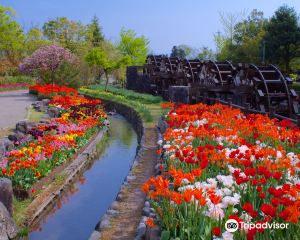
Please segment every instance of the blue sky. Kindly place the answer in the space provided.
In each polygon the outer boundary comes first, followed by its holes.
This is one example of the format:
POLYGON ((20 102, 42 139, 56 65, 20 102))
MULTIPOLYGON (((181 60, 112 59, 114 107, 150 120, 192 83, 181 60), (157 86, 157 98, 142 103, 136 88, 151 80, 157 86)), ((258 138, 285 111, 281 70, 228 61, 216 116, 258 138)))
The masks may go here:
POLYGON ((270 17, 279 6, 286 4, 295 8, 298 13, 300 13, 300 0, 204 0, 153 0, 149 1, 141 0, 37 0, 1 0, 0 4, 13 7, 17 13, 16 19, 26 30, 32 26, 37 26, 41 27, 44 21, 58 17, 65 16, 73 20, 78 20, 84 23, 88 23, 95 14, 99 17, 105 36, 112 41, 117 41, 119 32, 122 27, 133 29, 139 34, 145 35, 150 41, 150 47, 154 53, 160 54, 165 53, 169 53, 173 45, 187 44, 197 48, 204 46, 215 47, 213 39, 213 34, 223 29, 219 19, 219 12, 239 13, 243 11, 249 12, 255 8, 264 12, 266 17, 270 17))

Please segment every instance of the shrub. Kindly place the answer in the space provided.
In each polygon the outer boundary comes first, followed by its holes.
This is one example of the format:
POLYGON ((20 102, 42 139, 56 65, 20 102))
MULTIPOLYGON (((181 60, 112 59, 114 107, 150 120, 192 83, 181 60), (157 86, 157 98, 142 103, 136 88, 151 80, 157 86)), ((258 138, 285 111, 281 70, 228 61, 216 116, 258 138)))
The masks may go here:
POLYGON ((67 49, 56 45, 50 45, 42 47, 37 50, 30 56, 26 58, 22 62, 19 67, 19 71, 22 73, 34 76, 41 78, 42 83, 48 84, 51 83, 62 83, 62 80, 64 85, 68 85, 73 83, 79 72, 76 68, 78 67, 79 63, 79 59, 67 49))

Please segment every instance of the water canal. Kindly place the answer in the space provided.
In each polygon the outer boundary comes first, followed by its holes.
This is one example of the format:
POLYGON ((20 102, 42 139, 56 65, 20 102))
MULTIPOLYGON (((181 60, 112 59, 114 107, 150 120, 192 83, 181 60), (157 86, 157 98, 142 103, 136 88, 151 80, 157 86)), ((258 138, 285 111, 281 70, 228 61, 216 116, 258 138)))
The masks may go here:
POLYGON ((29 236, 29 240, 64 240, 68 239, 77 240, 88 239, 90 235, 93 231, 97 223, 105 213, 108 208, 114 200, 124 179, 127 175, 129 171, 135 156, 138 144, 136 133, 130 124, 119 114, 110 118, 111 126, 105 148, 101 155, 88 170, 83 173, 73 185, 68 192, 63 195, 61 199, 57 201, 54 208, 50 214, 41 221, 39 225, 33 229, 29 236))

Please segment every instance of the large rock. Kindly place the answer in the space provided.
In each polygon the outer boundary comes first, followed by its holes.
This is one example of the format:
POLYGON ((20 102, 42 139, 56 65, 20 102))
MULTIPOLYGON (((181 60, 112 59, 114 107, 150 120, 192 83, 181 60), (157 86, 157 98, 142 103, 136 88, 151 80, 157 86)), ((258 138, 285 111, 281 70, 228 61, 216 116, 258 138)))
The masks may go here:
POLYGON ((158 122, 158 127, 161 133, 163 134, 169 126, 168 125, 166 121, 161 118, 163 117, 161 117, 158 122))
POLYGON ((46 112, 48 107, 49 101, 51 100, 47 99, 42 99, 44 100, 38 101, 33 103, 32 105, 35 110, 39 112, 46 112))
POLYGON ((7 240, 12 239, 16 237, 18 233, 18 230, 12 218, 4 205, 0 202, 0 240, 7 240))
MULTIPOLYGON (((16 145, 23 143, 25 143, 31 141, 31 136, 27 134, 22 133, 24 132, 16 131, 16 133, 14 134, 9 135, 8 138, 8 139, 16 145)), ((32 127, 28 128, 28 132, 32 129, 30 128, 32 127)))
POLYGON ((0 158, 4 156, 6 152, 6 148, 4 142, 4 140, 0 140, 0 158))
POLYGON ((28 130, 28 123, 25 121, 21 121, 17 123, 16 126, 16 131, 23 132, 21 133, 27 134, 28 130))
POLYGON ((41 101, 42 105, 47 106, 48 106, 48 105, 50 101, 50 99, 44 99, 41 101))
POLYGON ((59 117, 60 113, 60 110, 59 109, 55 107, 50 107, 52 108, 49 108, 47 112, 48 114, 51 118, 55 118, 59 117))
POLYGON ((5 152, 10 150, 10 149, 14 147, 14 145, 8 138, 4 138, 2 141, 4 149, 5 149, 5 152))
POLYGON ((8 138, 10 141, 14 142, 21 141, 26 135, 25 136, 24 132, 16 131, 16 133, 14 134, 9 135, 8 138))
POLYGON ((10 180, 6 178, 0 178, 0 202, 2 202, 12 216, 12 207, 13 195, 13 191, 12 184, 10 180))
POLYGON ((29 131, 37 126, 37 123, 32 122, 28 122, 23 120, 23 121, 18 122, 16 125, 16 133, 20 133, 27 134, 29 131))

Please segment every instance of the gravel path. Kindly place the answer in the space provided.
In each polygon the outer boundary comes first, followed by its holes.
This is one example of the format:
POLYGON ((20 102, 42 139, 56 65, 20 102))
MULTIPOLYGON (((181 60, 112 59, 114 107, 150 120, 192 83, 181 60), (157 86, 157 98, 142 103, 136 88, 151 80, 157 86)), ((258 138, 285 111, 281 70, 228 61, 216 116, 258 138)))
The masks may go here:
POLYGON ((26 108, 30 106, 30 104, 37 100, 34 96, 28 94, 28 90, 16 90, 18 91, 0 92, 0 129, 9 127, 17 123, 17 122, 26 118, 27 110, 26 108))

